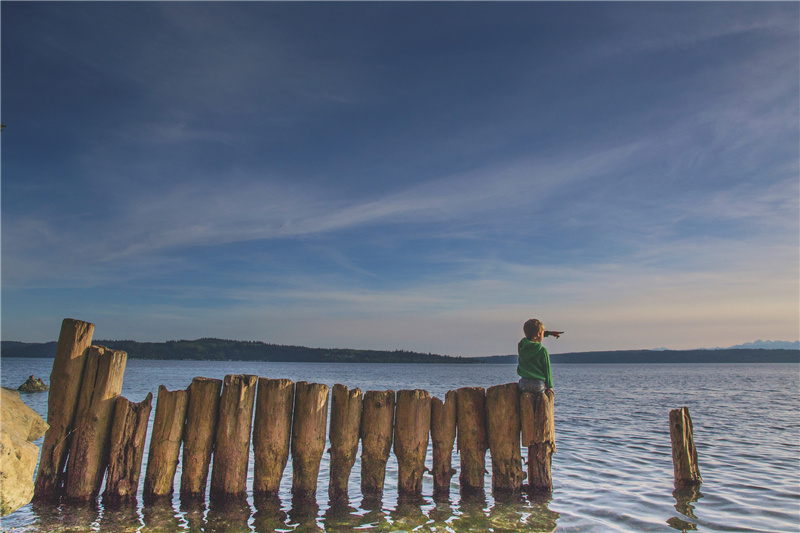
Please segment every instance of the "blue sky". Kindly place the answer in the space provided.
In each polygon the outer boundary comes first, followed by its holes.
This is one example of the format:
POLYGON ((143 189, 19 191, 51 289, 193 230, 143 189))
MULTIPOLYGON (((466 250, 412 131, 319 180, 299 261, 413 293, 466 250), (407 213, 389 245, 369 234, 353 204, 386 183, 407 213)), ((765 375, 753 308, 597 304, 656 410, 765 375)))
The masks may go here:
POLYGON ((800 127, 800 3, 479 3, 271 3, 140 2, 32 3, 3 1, 2 9, 2 264, 2 339, 55 341, 63 317, 95 322, 95 338, 152 341, 214 337, 324 347, 399 349, 467 356, 514 353, 524 320, 535 316, 566 335, 546 343, 553 353, 590 350, 729 346, 758 339, 797 340, 800 317, 800 127))

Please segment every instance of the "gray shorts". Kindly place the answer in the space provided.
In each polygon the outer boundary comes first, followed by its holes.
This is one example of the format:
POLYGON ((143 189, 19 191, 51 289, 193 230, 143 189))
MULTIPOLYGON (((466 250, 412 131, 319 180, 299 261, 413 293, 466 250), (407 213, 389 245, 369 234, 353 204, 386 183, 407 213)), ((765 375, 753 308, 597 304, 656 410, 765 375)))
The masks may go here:
POLYGON ((520 391, 523 392, 539 393, 545 391, 545 384, 544 380, 528 378, 520 378, 518 385, 520 391))

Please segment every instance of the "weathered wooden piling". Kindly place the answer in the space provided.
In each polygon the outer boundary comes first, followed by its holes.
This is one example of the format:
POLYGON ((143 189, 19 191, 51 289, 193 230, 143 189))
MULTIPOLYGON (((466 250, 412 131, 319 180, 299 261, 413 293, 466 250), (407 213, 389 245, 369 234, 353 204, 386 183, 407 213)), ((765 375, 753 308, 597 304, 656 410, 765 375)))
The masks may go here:
POLYGON ((497 494, 508 494, 520 491, 524 477, 522 467, 520 444, 520 407, 519 392, 517 382, 489 387, 486 391, 486 412, 488 441, 492 465, 492 491, 497 494))
POLYGON ((522 432, 522 445, 528 447, 528 490, 536 492, 548 492, 553 490, 551 471, 552 454, 556 451, 555 442, 554 419, 554 393, 551 389, 540 393, 520 393, 520 412, 522 432))
POLYGON ((290 379, 277 379, 259 378, 253 436, 254 460, 254 482, 253 491, 257 499, 269 499, 278 497, 280 484, 289 456, 295 385, 290 379))
POLYGON ((295 391, 295 405, 291 444, 291 451, 293 468, 292 489, 293 499, 299 501, 316 501, 316 492, 321 459, 325 449, 329 389, 327 385, 301 381, 296 384, 295 391))
POLYGON ((357 455, 360 432, 363 395, 359 388, 349 390, 345 385, 335 384, 332 390, 330 424, 330 467, 329 498, 333 501, 343 501, 348 499, 348 486, 350 474, 356 459, 357 455))
POLYGON ((180 448, 184 431, 188 398, 188 392, 184 390, 168 391, 164 385, 159 385, 157 403, 152 430, 143 490, 143 498, 146 503, 152 503, 156 501, 171 498, 174 490, 174 480, 180 453, 180 448))
POLYGON ((112 420, 115 402, 121 391, 127 358, 126 352, 113 350, 100 346, 90 346, 86 353, 86 361, 79 396, 66 471, 66 480, 64 492, 65 502, 84 503, 95 499, 99 494, 108 462, 112 420))
POLYGON ((149 393, 143 402, 135 403, 120 395, 116 400, 112 425, 109 458, 109 464, 107 472, 106 487, 103 496, 104 503, 113 505, 134 502, 137 496, 148 422, 152 403, 153 393, 149 393))
POLYGON ((460 454, 460 464, 461 470, 459 478, 462 496, 471 496, 484 494, 485 457, 488 446, 486 427, 485 390, 480 387, 464 387, 457 390, 457 422, 458 428, 457 441, 460 454))
POLYGON ((676 489, 681 489, 699 485, 702 481, 699 470, 697 454, 693 436, 693 427, 687 406, 679 409, 672 409, 669 414, 671 443, 674 472, 674 484, 676 489))
POLYGON ((183 440, 182 468, 180 488, 180 496, 182 500, 204 500, 206 491, 209 471, 216 434, 217 421, 219 414, 220 394, 222 386, 222 380, 195 376, 188 388, 188 402, 183 440))
POLYGON ((72 319, 63 319, 50 378, 50 386, 47 421, 49 428, 46 432, 43 440, 35 487, 34 500, 39 502, 56 501, 60 498, 64 479, 64 471, 71 441, 69 437, 73 427, 85 361, 85 351, 91 344, 95 324, 72 319))
POLYGON ((210 495, 211 501, 222 501, 246 498, 246 485, 254 404, 258 375, 225 375, 220 402, 211 481, 210 495))
POLYGON ((395 393, 391 390, 384 391, 369 391, 365 392, 362 404, 361 435, 362 454, 361 459, 361 486, 362 494, 368 498, 380 498, 383 494, 386 466, 391 450, 393 435, 395 403, 395 393))
POLYGON ((456 417, 457 395, 456 391, 447 391, 444 401, 435 397, 431 399, 431 426, 430 430, 432 445, 432 469, 434 492, 434 500, 445 500, 449 499, 451 477, 456 473, 452 466, 452 452, 456 435, 456 417))
POLYGON ((425 470, 425 461, 431 424, 431 396, 426 390, 398 390, 396 397, 394 443, 394 449, 398 464, 398 495, 400 500, 406 502, 414 502, 422 499, 422 477, 425 470))

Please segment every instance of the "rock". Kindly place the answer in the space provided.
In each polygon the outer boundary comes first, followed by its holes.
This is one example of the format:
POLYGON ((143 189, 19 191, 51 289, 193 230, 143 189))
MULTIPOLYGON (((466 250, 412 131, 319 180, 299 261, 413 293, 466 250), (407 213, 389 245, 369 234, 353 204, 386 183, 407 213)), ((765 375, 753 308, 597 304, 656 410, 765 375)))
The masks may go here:
POLYGON ((34 487, 33 477, 39 455, 39 448, 31 442, 40 438, 49 427, 42 417, 21 400, 19 392, 9 389, 3 388, 0 400, 0 516, 4 516, 29 503, 33 497, 34 487))
POLYGON ((17 389, 24 392, 36 392, 47 391, 49 388, 43 381, 41 378, 35 378, 32 374, 26 381, 17 389))

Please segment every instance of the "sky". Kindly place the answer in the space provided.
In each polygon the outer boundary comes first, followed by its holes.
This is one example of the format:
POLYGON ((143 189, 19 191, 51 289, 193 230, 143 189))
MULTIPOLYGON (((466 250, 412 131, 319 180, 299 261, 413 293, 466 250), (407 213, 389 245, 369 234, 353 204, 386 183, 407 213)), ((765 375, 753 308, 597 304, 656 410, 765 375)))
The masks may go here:
POLYGON ((63 317, 95 323, 94 339, 160 341, 209 337, 317 347, 419 351, 459 356, 514 354, 525 319, 538 318, 564 336, 544 341, 551 353, 604 350, 710 348, 763 340, 797 341, 800 319, 800 4, 795 2, 559 3, 290 2, 2 2, 1 106, 2 339, 32 342, 56 341, 63 317))

